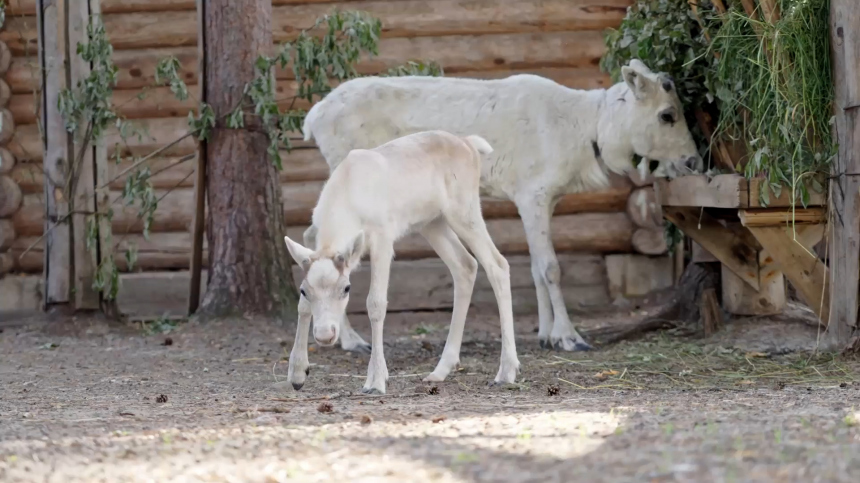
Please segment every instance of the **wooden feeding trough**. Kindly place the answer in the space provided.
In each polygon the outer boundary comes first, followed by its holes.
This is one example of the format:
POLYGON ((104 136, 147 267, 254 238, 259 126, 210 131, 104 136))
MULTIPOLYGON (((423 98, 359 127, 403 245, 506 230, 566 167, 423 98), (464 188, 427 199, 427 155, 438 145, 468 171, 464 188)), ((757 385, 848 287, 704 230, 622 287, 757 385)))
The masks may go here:
POLYGON ((784 188, 779 197, 773 197, 765 208, 760 202, 760 189, 765 180, 748 180, 736 173, 709 177, 703 175, 681 177, 670 181, 662 180, 655 183, 664 216, 719 261, 722 267, 723 305, 731 313, 742 315, 758 315, 779 313, 784 308, 786 300, 784 278, 789 280, 805 303, 817 314, 822 325, 828 322, 829 296, 827 268, 811 248, 823 238, 826 223, 825 196, 810 190, 810 201, 805 209, 798 203, 792 207, 790 190, 784 188))

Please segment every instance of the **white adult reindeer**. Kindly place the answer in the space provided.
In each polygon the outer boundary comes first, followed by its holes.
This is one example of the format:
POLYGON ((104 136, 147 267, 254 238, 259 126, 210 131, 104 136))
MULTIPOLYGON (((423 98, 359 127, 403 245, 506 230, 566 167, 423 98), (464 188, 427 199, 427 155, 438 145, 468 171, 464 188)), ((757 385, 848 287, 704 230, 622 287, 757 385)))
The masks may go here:
MULTIPOLYGON (((517 207, 526 231, 540 319, 538 336, 542 346, 550 346, 569 351, 590 349, 569 319, 560 284, 561 272, 551 239, 550 220, 555 205, 564 194, 605 188, 609 183, 607 170, 621 174, 631 169, 633 154, 661 162, 654 175, 663 176, 689 170, 701 170, 702 162, 685 121, 682 107, 670 77, 652 72, 641 62, 635 59, 622 69, 623 81, 608 89, 578 90, 567 88, 545 78, 532 75, 517 75, 499 80, 417 77, 381 78, 358 78, 341 84, 310 110, 303 126, 306 141, 313 137, 330 167, 334 169, 351 149, 374 147, 408 133, 438 129, 459 135, 480 134, 495 148, 482 165, 481 187, 482 195, 513 200, 517 207)), ((365 351, 370 349, 344 318, 341 339, 343 349, 365 351)), ((313 241, 316 229, 314 225, 305 232, 306 245, 313 241)))
POLYGON ((490 145, 478 136, 458 137, 441 130, 413 134, 397 139, 371 150, 353 149, 332 173, 324 187, 313 213, 313 223, 317 228, 315 249, 307 248, 285 237, 289 252, 304 271, 300 297, 298 331, 290 357, 289 380, 296 389, 301 389, 308 374, 307 337, 312 318, 314 339, 321 345, 332 345, 337 341, 349 298, 349 277, 366 251, 371 256, 371 283, 367 301, 367 309, 372 328, 372 350, 363 393, 384 393, 388 373, 383 353, 383 324, 387 306, 387 293, 394 241, 411 232, 420 232, 451 271, 454 281, 454 305, 448 339, 437 367, 425 380, 442 381, 458 363, 465 321, 477 272, 477 263, 459 240, 464 240, 486 271, 498 302, 502 337, 501 363, 495 383, 514 382, 519 366, 515 346, 509 272, 509 265, 493 244, 482 217, 479 190, 482 163, 480 155, 492 153, 490 145))

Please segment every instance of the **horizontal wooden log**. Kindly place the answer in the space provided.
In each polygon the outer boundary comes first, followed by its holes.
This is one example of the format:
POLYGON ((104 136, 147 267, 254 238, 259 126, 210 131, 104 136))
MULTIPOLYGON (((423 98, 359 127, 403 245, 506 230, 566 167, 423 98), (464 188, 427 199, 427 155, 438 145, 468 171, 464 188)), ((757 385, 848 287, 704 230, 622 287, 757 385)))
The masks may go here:
MULTIPOLYGON (((361 74, 378 73, 402 64, 409 59, 435 60, 441 64, 449 76, 461 72, 519 69, 524 70, 548 67, 578 68, 596 66, 605 51, 602 34, 596 31, 472 36, 457 36, 383 39, 380 43, 380 56, 360 62, 356 67, 361 74)), ((130 89, 153 85, 156 65, 160 59, 170 55, 175 55, 181 64, 181 75, 188 84, 196 84, 197 51, 195 47, 179 47, 139 51, 117 51, 113 57, 118 68, 118 89, 130 89)), ((292 68, 276 69, 276 77, 281 80, 294 78, 292 68)))
MULTIPOLYGON (((552 222, 553 242, 557 252, 629 252, 631 248, 632 227, 623 213, 605 214, 579 214, 554 217, 552 222)), ((126 246, 138 246, 138 266, 144 270, 169 269, 187 269, 189 265, 191 245, 191 235, 187 232, 152 233, 148 241, 138 234, 125 234, 117 229, 117 216, 114 220, 115 240, 121 243, 116 256, 122 256, 126 246)), ((505 255, 529 253, 522 223, 517 219, 497 219, 487 221, 488 229, 497 248, 505 255)), ((395 249, 397 258, 405 260, 435 257, 435 252, 420 235, 413 234, 397 242, 395 249)), ((20 270, 29 272, 42 270, 43 256, 39 251, 32 250, 17 262, 20 270)), ((39 237, 28 233, 22 233, 17 225, 18 237, 9 251, 19 256, 39 237)), ((301 240, 306 226, 288 227, 288 235, 295 240, 301 240)), ((204 252, 204 264, 208 263, 204 252)), ((43 240, 35 247, 41 247, 43 240)))
POLYGON ((0 147, 0 175, 7 175, 11 173, 16 165, 16 160, 13 154, 9 150, 4 147, 0 147))
MULTIPOLYGON (((317 149, 298 149, 289 153, 282 151, 284 169, 279 174, 281 183, 312 181, 326 181, 330 170, 317 149)), ((175 187, 189 188, 194 186, 193 173, 195 169, 195 159, 185 160, 180 157, 154 157, 140 166, 148 166, 151 173, 156 173, 149 179, 155 189, 171 189, 175 187)), ((43 170, 40 163, 29 162, 17 165, 11 174, 25 194, 42 194, 44 180, 43 170)), ((109 163, 109 179, 118 178, 109 185, 114 190, 122 190, 127 178, 135 169, 117 178, 118 174, 132 166, 133 162, 126 158, 120 164, 109 163)))
MULTIPOLYGON (((520 0, 435 0, 431 2, 421 0, 367 1, 357 5, 359 9, 381 20, 384 38, 405 38, 462 35, 477 35, 535 32, 599 30, 617 26, 624 15, 630 0, 601 0, 600 8, 594 8, 593 0, 544 0, 540 2, 524 2, 520 0)), ((116 50, 195 46, 197 41, 197 17, 194 11, 164 11, 160 12, 137 12, 133 14, 107 14, 103 17, 107 34, 116 50)), ((272 13, 273 42, 280 43, 295 39, 302 30, 311 27, 318 18, 331 12, 333 8, 348 9, 351 5, 335 4, 306 4, 274 7, 272 13)), ((0 35, 0 39, 8 41, 13 52, 23 53, 26 40, 36 32, 24 31, 21 25, 22 35, 0 35)))
MULTIPOLYGON (((189 188, 180 188, 172 191, 156 190, 155 194, 160 200, 150 229, 154 232, 186 231, 191 227, 194 190, 189 188)), ((309 224, 311 209, 315 205, 324 182, 309 182, 282 185, 285 221, 289 224, 309 224)), ((25 196, 25 201, 13 218, 18 236, 36 236, 42 234, 44 222, 44 203, 40 194, 30 194, 25 196)), ((142 233, 143 223, 138 214, 138 208, 134 206, 124 206, 121 201, 113 205, 114 213, 112 223, 113 229, 117 234, 134 233, 142 233)), ((111 191, 110 198, 112 202, 121 193, 111 191)))
MULTIPOLYGON (((129 13, 159 11, 194 11, 196 7, 196 0, 100 0, 100 6, 103 14, 114 13, 129 13)), ((37 0, 6 0, 7 6, 7 15, 35 15, 37 0)), ((330 4, 336 0, 272 0, 273 6, 317 3, 330 4)), ((361 3, 367 0, 339 0, 339 3, 343 3, 352 8, 360 8, 361 3)))
POLYGON ((13 222, 8 219, 0 219, 0 252, 4 252, 11 247, 17 236, 13 222))
MULTIPOLYGON (((113 157, 119 147, 120 156, 145 156, 183 137, 189 130, 187 119, 183 118, 165 118, 163 119, 140 119, 131 121, 132 127, 128 134, 127 139, 123 140, 118 130, 112 126, 106 131, 103 142, 107 149, 109 156, 113 157)), ((18 160, 22 162, 42 161, 43 147, 39 130, 36 124, 18 126, 13 137, 7 147, 18 160)), ((174 145, 159 154, 163 156, 181 156, 196 153, 196 141, 194 136, 187 136, 174 145)), ((310 143, 296 142, 295 146, 304 146, 310 143)))
POLYGON ((0 218, 9 217, 18 211, 22 203, 22 193, 20 188, 16 182, 9 176, 0 176, 0 218))
MULTIPOLYGON (((8 177, 9 181, 25 188, 30 193, 25 195, 23 205, 13 217, 19 236, 36 236, 42 234, 44 222, 44 209, 43 196, 40 190, 43 177, 35 164, 27 163, 31 170, 15 169, 17 183, 8 177)), ((155 232, 183 231, 190 227, 192 215, 193 188, 176 188, 169 193, 157 189, 156 196, 163 196, 155 213, 151 230, 155 232)), ((555 208, 556 215, 580 213, 610 213, 614 216, 618 210, 622 210, 629 190, 622 188, 594 192, 570 194, 562 198, 555 208)), ((310 223, 311 216, 324 182, 323 180, 282 184, 285 221, 289 225, 306 225, 310 223)), ((143 226, 135 208, 114 205, 113 229, 119 233, 141 233, 143 226)), ((515 218, 519 215, 515 206, 509 201, 486 199, 483 204, 485 218, 515 218)), ((111 201, 117 198, 118 192, 112 192, 111 201)), ((628 220, 624 226, 631 225, 628 220)))
MULTIPOLYGON (((542 69, 592 69, 597 74, 596 66, 606 49, 601 34, 595 31, 488 35, 382 39, 380 46, 380 55, 371 60, 364 60, 356 66, 361 74, 374 74, 402 64, 409 59, 435 60, 443 66, 448 77, 463 73, 473 77, 475 72, 490 72, 531 71, 542 69)), ((155 71, 159 60, 173 55, 180 61, 180 77, 190 85, 197 84, 197 49, 193 47, 166 48, 115 52, 114 61, 118 68, 118 90, 137 89, 155 86, 155 71)), ((38 60, 32 57, 14 57, 7 79, 14 94, 39 91, 38 60)), ((277 79, 294 79, 292 67, 275 71, 277 79)), ((608 82, 608 78, 603 77, 603 82, 608 82)))
MULTIPOLYGON (((180 117, 185 118, 189 112, 198 108, 199 90, 196 85, 190 85, 189 90, 190 96, 183 101, 176 98, 168 87, 157 87, 144 90, 134 89, 114 91, 112 102, 121 116, 127 119, 180 117)), ((515 70, 493 71, 473 71, 454 74, 450 77, 462 77, 484 79, 502 78, 517 74, 530 73, 551 79, 567 87, 578 89, 604 88, 611 83, 608 76, 592 68, 549 68, 526 71, 515 70)), ((38 110, 37 94, 31 92, 16 94, 10 101, 9 108, 16 123, 20 125, 36 123, 38 110)), ((310 105, 305 99, 297 99, 293 103, 293 97, 296 92, 296 83, 292 80, 277 81, 276 90, 279 106, 283 111, 291 106, 297 109, 309 109, 310 105)))
POLYGON ((818 224, 826 222, 827 218, 825 208, 812 208, 804 209, 799 207, 793 210, 780 209, 776 208, 766 209, 759 209, 739 210, 739 217, 743 226, 751 227, 758 226, 785 226, 795 224, 818 224))
MULTIPOLYGON (((388 297, 388 311, 425 310, 450 310, 452 306, 452 282, 445 266, 437 259, 408 261, 396 260, 392 263, 388 297)), ((177 272, 156 272, 125 274, 121 276, 122 287, 118 299, 120 310, 131 317, 161 317, 165 311, 172 315, 183 315, 187 307, 189 276, 187 271, 177 272)), ((562 287, 565 300, 569 307, 590 308, 604 306, 608 301, 602 257, 583 255, 560 255, 559 260, 563 275, 562 287)), ((515 314, 533 314, 537 312, 535 291, 531 281, 529 257, 508 257, 511 268, 512 303, 515 314)), ((351 276, 351 295, 347 310, 351 314, 365 313, 366 294, 369 287, 369 271, 365 265, 351 276)), ((480 270, 471 302, 472 310, 497 312, 494 296, 484 273, 480 270)), ((207 277, 205 269, 202 278, 204 291, 207 277)), ((366 321, 356 325, 366 327, 366 321)))

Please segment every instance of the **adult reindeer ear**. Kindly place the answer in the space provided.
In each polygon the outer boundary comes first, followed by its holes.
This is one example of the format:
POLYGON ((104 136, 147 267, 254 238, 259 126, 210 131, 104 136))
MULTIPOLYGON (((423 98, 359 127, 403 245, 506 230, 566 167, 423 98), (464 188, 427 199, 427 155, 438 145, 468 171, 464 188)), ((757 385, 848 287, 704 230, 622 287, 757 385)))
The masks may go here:
POLYGON ((289 237, 285 236, 284 239, 288 249, 292 257, 299 266, 306 272, 310 266, 311 262, 310 258, 313 251, 296 242, 292 241, 289 237))
POLYGON ((621 70, 622 77, 637 99, 641 99, 647 96, 651 88, 651 82, 648 77, 651 72, 649 68, 638 59, 632 59, 627 66, 623 66, 621 70))

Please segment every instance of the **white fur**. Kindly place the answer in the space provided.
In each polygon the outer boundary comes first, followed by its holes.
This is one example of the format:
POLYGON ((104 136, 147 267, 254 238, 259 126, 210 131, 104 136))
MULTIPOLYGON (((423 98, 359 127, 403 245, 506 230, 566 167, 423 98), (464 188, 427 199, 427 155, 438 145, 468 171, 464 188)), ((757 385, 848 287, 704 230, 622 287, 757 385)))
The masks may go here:
POLYGON ((466 243, 487 273, 498 302, 502 337, 501 364, 495 383, 514 382, 519 366, 515 346, 508 263, 492 243, 481 214, 479 190, 481 171, 481 153, 492 153, 492 146, 479 136, 460 137, 441 131, 428 131, 399 138, 371 150, 353 149, 333 171, 322 192, 313 213, 313 224, 317 229, 314 249, 307 248, 285 237, 285 241, 292 256, 305 271, 299 308, 299 333, 290 356, 289 378, 294 387, 301 388, 307 375, 307 331, 312 318, 315 340, 324 345, 334 344, 342 327, 348 298, 349 275, 367 251, 371 258, 371 284, 367 300, 367 308, 372 327, 372 346, 367 378, 363 391, 384 393, 388 373, 383 352, 383 326, 387 305, 387 289, 394 242, 406 234, 420 232, 450 269, 454 282, 454 306, 448 339, 438 365, 426 380, 442 381, 458 363, 465 321, 477 271, 477 263, 460 240, 466 243))
MULTIPOLYGON (((523 220, 532 260, 532 272, 537 292, 540 323, 540 342, 570 350, 589 348, 570 321, 559 284, 561 275, 551 240, 550 219, 555 204, 563 194, 600 189, 608 186, 607 169, 620 174, 632 170, 632 154, 660 161, 656 174, 666 176, 683 170, 687 164, 702 163, 683 116, 680 102, 673 86, 668 93, 662 86, 669 78, 653 73, 637 59, 621 70, 625 81, 606 89, 573 90, 536 75, 517 75, 499 80, 417 77, 358 78, 341 84, 308 112, 303 129, 306 140, 314 139, 333 170, 351 149, 371 148, 412 132, 441 129, 461 136, 477 132, 494 147, 482 163, 481 194, 514 201, 523 220), (676 123, 665 123, 659 119, 667 110, 675 112, 676 123), (600 156, 596 156, 593 144, 599 148, 600 156)), ((344 320, 342 347, 351 350, 367 345, 344 320)), ((312 240, 316 229, 313 225, 306 233, 306 242, 312 240)))

